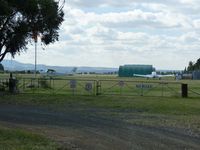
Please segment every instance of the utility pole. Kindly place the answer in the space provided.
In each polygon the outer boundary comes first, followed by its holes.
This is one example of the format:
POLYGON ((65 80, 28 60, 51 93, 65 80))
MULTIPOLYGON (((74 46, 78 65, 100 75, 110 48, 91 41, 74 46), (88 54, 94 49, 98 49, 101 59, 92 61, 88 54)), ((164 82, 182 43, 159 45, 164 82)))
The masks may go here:
POLYGON ((38 35, 37 31, 34 30, 33 33, 33 39, 35 43, 35 64, 34 77, 36 80, 37 66, 37 45, 38 39, 38 35))
POLYGON ((36 80, 37 68, 37 40, 35 40, 35 67, 34 76, 36 80))

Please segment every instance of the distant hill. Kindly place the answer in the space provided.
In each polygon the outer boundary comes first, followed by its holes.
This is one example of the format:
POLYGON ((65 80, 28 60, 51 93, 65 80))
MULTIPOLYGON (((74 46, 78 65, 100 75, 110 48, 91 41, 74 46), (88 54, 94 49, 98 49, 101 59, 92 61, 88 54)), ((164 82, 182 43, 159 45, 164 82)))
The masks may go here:
MULTIPOLYGON (((2 63, 4 67, 5 70, 14 71, 30 70, 34 70, 35 67, 34 64, 22 63, 19 62, 14 60, 3 60, 2 63)), ((49 66, 41 64, 38 64, 37 66, 37 70, 42 70, 46 72, 48 69, 52 69, 56 71, 57 73, 61 73, 63 74, 67 73, 71 73, 75 66, 49 66)), ((77 69, 77 73, 85 72, 89 72, 102 73, 113 72, 118 71, 118 68, 114 68, 98 67, 76 67, 77 69)))

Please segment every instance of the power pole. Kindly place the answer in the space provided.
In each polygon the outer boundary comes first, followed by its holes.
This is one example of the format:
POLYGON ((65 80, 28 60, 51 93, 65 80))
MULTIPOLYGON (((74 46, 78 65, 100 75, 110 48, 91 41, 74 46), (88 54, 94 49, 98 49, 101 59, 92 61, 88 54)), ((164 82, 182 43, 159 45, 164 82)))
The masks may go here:
POLYGON ((36 80, 37 68, 37 40, 35 40, 35 67, 34 76, 36 80))

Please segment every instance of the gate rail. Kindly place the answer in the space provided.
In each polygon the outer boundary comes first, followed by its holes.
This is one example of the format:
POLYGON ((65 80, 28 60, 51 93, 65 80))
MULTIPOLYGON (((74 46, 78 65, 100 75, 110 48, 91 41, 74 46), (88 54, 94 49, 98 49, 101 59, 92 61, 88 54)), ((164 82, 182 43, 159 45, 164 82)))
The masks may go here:
MULTIPOLYGON (((155 81, 144 81, 122 80, 105 80, 83 79, 73 79, 51 78, 22 78, 17 80, 17 91, 20 93, 36 93, 53 94, 57 94, 80 95, 113 95, 136 96, 148 96, 171 97, 180 97, 182 96, 182 92, 181 88, 182 84, 181 82, 177 82, 155 81)), ((5 84, 6 83, 8 83, 9 79, 0 79, 0 87, 5 84)), ((189 95, 190 97, 190 93, 195 93, 193 89, 192 90, 189 85, 189 95)), ((196 96, 200 96, 200 89, 198 93, 198 91, 196 92, 196 96)), ((1 91, 1 87, 0 89, 0 93, 1 91)))
POLYGON ((175 82, 165 82, 147 81, 137 81, 119 80, 99 80, 98 83, 99 87, 99 91, 98 95, 122 95, 133 96, 131 95, 138 96, 166 96, 164 97, 171 96, 176 96, 180 97, 181 95, 181 83, 175 82))

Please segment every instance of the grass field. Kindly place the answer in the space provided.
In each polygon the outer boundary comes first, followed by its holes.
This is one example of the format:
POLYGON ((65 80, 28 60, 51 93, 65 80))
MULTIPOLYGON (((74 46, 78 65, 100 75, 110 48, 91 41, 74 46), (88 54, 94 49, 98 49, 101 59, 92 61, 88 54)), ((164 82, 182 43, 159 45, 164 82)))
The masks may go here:
MULTIPOLYGON (((131 92, 127 87, 121 92, 119 87, 114 87, 112 93, 118 93, 115 95, 106 94, 98 96, 94 96, 93 94, 82 93, 78 95, 67 94, 62 92, 58 94, 51 94, 52 89, 44 90, 43 92, 27 94, 5 95, 0 97, 0 103, 5 105, 36 106, 48 108, 54 110, 63 111, 67 111, 67 108, 90 109, 99 109, 104 110, 97 113, 102 116, 107 116, 121 119, 126 122, 135 125, 140 125, 152 127, 172 128, 173 130, 180 129, 185 131, 192 136, 200 136, 200 101, 198 95, 189 93, 190 97, 185 99, 175 95, 167 95, 168 93, 164 92, 164 97, 162 94, 162 88, 156 88, 152 95, 140 96, 140 92, 135 96, 126 94, 131 92), (120 92, 124 93, 120 94, 120 92)), ((0 129, 1 138, 0 139, 0 149, 11 149, 11 147, 16 147, 12 149, 28 149, 31 147, 35 149, 56 149, 56 145, 52 141, 45 138, 46 135, 41 135, 37 132, 33 134, 29 130, 4 128, 6 127, 1 124, 0 129), (43 142, 37 143, 38 139, 43 142), (38 145, 34 144, 38 143, 38 145)), ((135 83, 145 82, 157 85, 160 81, 158 80, 135 79, 123 78, 119 78, 115 76, 74 76, 72 77, 61 77, 63 78, 55 81, 60 81, 53 85, 58 88, 63 86, 63 81, 73 79, 87 80, 82 82, 80 88, 84 89, 85 82, 96 80, 102 80, 105 89, 122 80, 126 81, 135 88, 135 83), (116 81, 111 81, 107 82, 106 80, 118 80, 116 81)), ((168 78, 160 82, 172 82, 172 88, 180 92, 180 83, 174 84, 176 82, 187 83, 190 89, 196 91, 200 91, 200 82, 187 80, 180 81, 176 81, 168 78)), ((66 92, 67 90, 71 91, 67 85, 62 91, 66 92)))
POLYGON ((115 112, 104 115, 113 115, 115 116, 120 115, 124 116, 129 115, 127 121, 131 122, 135 124, 144 124, 153 125, 168 126, 181 127, 200 132, 200 100, 197 98, 189 98, 185 99, 181 98, 176 98, 148 97, 137 97, 115 96, 102 96, 98 97, 94 96, 75 96, 57 95, 53 95, 47 98, 46 94, 37 94, 31 95, 28 94, 24 95, 19 95, 5 96, 0 98, 0 102, 6 104, 27 105, 46 106, 58 109, 64 110, 69 106, 73 107, 80 106, 83 108, 96 108, 113 109, 120 110, 122 113, 115 112), (134 116, 142 116, 135 119, 134 116), (133 118, 130 117, 133 116, 133 118))
POLYGON ((25 131, 21 129, 12 129, 1 125, 0 128, 0 149, 3 150, 29 150, 27 149, 36 150, 54 150, 59 147, 58 146, 55 142, 54 142, 40 135, 33 133, 29 131, 25 131))

